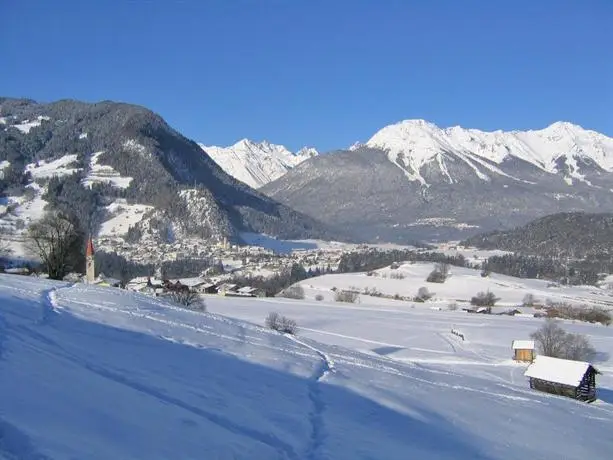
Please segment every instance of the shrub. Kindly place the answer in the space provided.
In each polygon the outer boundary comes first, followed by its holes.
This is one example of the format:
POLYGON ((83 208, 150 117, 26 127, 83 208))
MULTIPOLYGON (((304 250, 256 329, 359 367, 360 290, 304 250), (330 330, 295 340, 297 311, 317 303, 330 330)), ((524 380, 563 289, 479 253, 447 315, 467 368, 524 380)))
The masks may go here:
POLYGON ((290 299, 294 299, 301 300, 305 298, 304 289, 299 285, 294 285, 285 289, 278 294, 278 296, 290 299))
POLYGON ((293 320, 281 315, 276 312, 270 312, 266 318, 265 323, 268 328, 279 332, 284 333, 295 335, 297 328, 297 323, 293 320))
POLYGON ((449 275, 449 264, 443 263, 437 263, 434 269, 428 276, 426 280, 427 282, 436 283, 444 283, 449 275))
POLYGON ((367 295, 375 297, 382 297, 383 295, 376 287, 370 288, 367 287, 361 292, 365 295, 367 295))
POLYGON ((549 301, 547 311, 547 317, 552 318, 557 318, 578 320, 593 323, 598 323, 609 326, 612 321, 611 313, 603 308, 597 307, 590 307, 586 305, 580 306, 576 306, 566 303, 561 302, 557 303, 549 301))
POLYGON ((348 290, 340 290, 335 293, 335 301, 340 302, 355 303, 360 295, 357 292, 348 290))
POLYGON ((471 298, 471 305, 478 306, 483 306, 490 307, 494 306, 496 302, 500 299, 495 296, 492 292, 488 290, 487 292, 480 292, 475 296, 471 298))
POLYGON ((395 279, 400 280, 405 279, 405 275, 403 273, 399 272, 393 272, 390 274, 390 278, 393 279, 395 279))
POLYGON ((322 301, 324 300, 324 296, 322 294, 318 294, 315 296, 315 300, 318 301, 322 301))
POLYGON ((557 321, 551 319, 547 319, 544 325, 531 335, 537 344, 538 350, 542 355, 558 358, 582 361, 589 361, 595 356, 596 352, 586 337, 582 335, 569 333, 563 330, 557 321))
POLYGON ((167 296, 171 301, 178 305, 190 308, 191 309, 201 311, 206 311, 206 305, 200 295, 194 292, 187 290, 178 290, 176 291, 171 291, 167 296))
POLYGON ((451 311, 455 311, 459 308, 458 307, 457 303, 453 302, 453 303, 448 304, 447 309, 451 311))
POLYGON ((434 294, 429 291, 427 287, 420 287, 417 294, 414 299, 415 301, 420 302, 424 302, 428 300, 434 296, 434 294))

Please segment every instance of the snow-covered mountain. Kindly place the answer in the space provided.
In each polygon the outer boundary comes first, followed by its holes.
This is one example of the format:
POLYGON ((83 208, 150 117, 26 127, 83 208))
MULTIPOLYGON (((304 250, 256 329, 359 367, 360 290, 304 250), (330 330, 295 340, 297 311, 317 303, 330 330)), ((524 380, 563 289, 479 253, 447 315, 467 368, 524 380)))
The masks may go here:
POLYGON ((423 120, 406 120, 383 128, 362 145, 358 144, 344 151, 323 155, 297 167, 279 179, 263 187, 262 191, 300 211, 373 240, 398 241, 407 238, 460 238, 471 233, 517 226, 544 215, 566 211, 600 212, 613 210, 613 139, 604 135, 567 122, 556 122, 541 130, 488 132, 458 127, 442 128, 423 120))
MULTIPOLYGON (((126 236, 129 231, 134 240, 152 239, 165 242, 195 237, 215 241, 239 241, 239 232, 252 232, 290 238, 313 237, 312 230, 324 226, 281 205, 228 175, 194 142, 186 138, 167 124, 160 116, 141 106, 107 101, 95 104, 66 100, 43 104, 30 100, 0 97, 0 231, 19 237, 31 222, 40 218, 45 210, 58 209, 75 217, 87 231, 98 235, 113 233, 117 236, 126 236)), ((295 157, 295 161, 310 154, 306 151, 295 157)))
POLYGON ((528 163, 548 173, 562 172, 560 162, 565 162, 569 169, 564 174, 571 180, 584 178, 580 171, 581 163, 588 162, 608 172, 613 171, 613 139, 601 134, 567 122, 556 122, 541 130, 519 131, 502 131, 486 132, 474 129, 465 129, 458 126, 449 128, 441 128, 424 120, 407 120, 382 128, 366 144, 366 146, 386 151, 390 160, 404 171, 407 177, 428 185, 421 172, 425 165, 436 164, 451 184, 458 179, 449 175, 447 166, 454 161, 463 162, 474 170, 475 175, 483 180, 488 180, 490 175, 506 175, 501 164, 514 158, 528 163))
POLYGON ((295 166, 308 159, 318 155, 317 149, 305 147, 297 152, 293 153, 283 146, 274 144, 265 141, 258 143, 247 139, 243 139, 233 145, 226 147, 199 145, 226 173, 230 175, 253 188, 258 188, 280 177, 295 166))

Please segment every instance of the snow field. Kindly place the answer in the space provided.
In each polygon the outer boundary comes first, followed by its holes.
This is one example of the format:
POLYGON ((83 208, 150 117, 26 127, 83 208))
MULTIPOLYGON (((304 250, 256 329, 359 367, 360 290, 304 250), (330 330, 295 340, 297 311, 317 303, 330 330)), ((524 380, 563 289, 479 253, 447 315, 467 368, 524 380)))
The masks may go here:
MULTIPOLYGON (((435 333, 445 329, 453 312, 435 312, 416 308, 408 312, 370 305, 339 307, 333 303, 279 299, 242 299, 207 296, 208 309, 234 316, 249 316, 254 322, 243 322, 213 313, 202 314, 176 308, 155 299, 120 290, 52 282, 28 277, 0 275, 0 375, 11 377, 0 379, 0 457, 60 458, 182 458, 391 459, 422 458, 435 459, 606 458, 613 445, 608 433, 613 416, 612 404, 600 401, 592 405, 532 392, 522 383, 512 384, 510 372, 515 370, 519 381, 523 366, 485 364, 468 366, 405 361, 391 357, 395 352, 384 347, 420 342, 448 359, 454 353, 450 344, 435 333), (341 347, 340 337, 303 330, 294 339, 257 327, 272 308, 297 318, 299 325, 319 331, 356 336, 341 347), (364 339, 390 344, 361 343, 362 353, 355 344, 364 339)), ((517 336, 517 323, 510 318, 491 317, 497 327, 490 331, 485 318, 456 314, 473 322, 457 325, 468 333, 470 344, 495 343, 501 330, 517 336)), ((438 353, 415 350, 429 357, 438 353)), ((467 359, 472 349, 464 344, 467 359)))

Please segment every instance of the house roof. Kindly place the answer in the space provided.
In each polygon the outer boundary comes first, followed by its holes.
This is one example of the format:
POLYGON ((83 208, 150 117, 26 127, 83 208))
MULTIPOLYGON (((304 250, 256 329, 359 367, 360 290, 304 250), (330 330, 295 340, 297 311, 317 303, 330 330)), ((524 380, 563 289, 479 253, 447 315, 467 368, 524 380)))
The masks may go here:
POLYGON ((239 293, 252 293, 257 291, 258 289, 258 288, 247 286, 246 286, 239 289, 238 290, 239 293))
POLYGON ((532 340, 514 340, 512 344, 512 349, 525 349, 534 350, 535 346, 535 342, 532 340))
POLYGON ((539 355, 535 360, 527 369, 524 374, 525 376, 560 384, 567 385, 575 387, 579 385, 585 374, 592 365, 586 362, 568 360, 539 355))

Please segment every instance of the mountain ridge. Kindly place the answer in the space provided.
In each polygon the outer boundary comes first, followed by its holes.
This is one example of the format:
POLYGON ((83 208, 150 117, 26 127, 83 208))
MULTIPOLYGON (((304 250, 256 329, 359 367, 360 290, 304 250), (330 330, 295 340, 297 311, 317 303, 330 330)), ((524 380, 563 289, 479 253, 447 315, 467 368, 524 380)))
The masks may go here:
POLYGON ((147 237, 164 240, 193 236, 217 241, 226 237, 232 241, 240 241, 240 232, 264 233, 285 238, 343 238, 328 226, 279 203, 226 174, 196 143, 169 126, 161 116, 142 106, 108 101, 89 103, 71 100, 63 100, 45 104, 23 99, 0 98, 0 161, 3 165, 0 191, 5 193, 6 208, 3 213, 3 226, 27 225, 29 218, 39 217, 44 207, 62 208, 77 215, 86 230, 95 229, 108 217, 108 208, 119 200, 127 201, 127 206, 141 206, 141 219, 133 223, 133 237, 147 237), (20 210, 27 204, 22 197, 28 191, 33 194, 38 214, 30 213, 27 220, 20 210), (152 208, 142 213, 145 205, 152 208))
POLYGON ((257 142, 245 138, 228 147, 209 146, 199 143, 199 145, 225 172, 240 181, 256 189, 280 177, 288 171, 302 162, 319 154, 315 148, 305 147, 296 152, 292 152, 282 145, 274 144, 267 141, 257 142))
POLYGON ((541 130, 505 132, 501 130, 490 132, 453 127, 442 129, 424 120, 406 120, 378 130, 366 143, 316 157, 299 165, 278 179, 260 188, 264 193, 306 214, 351 231, 367 239, 399 242, 412 239, 461 239, 479 232, 513 227, 554 212, 573 211, 613 211, 613 139, 601 134, 567 122, 556 122, 541 130))

